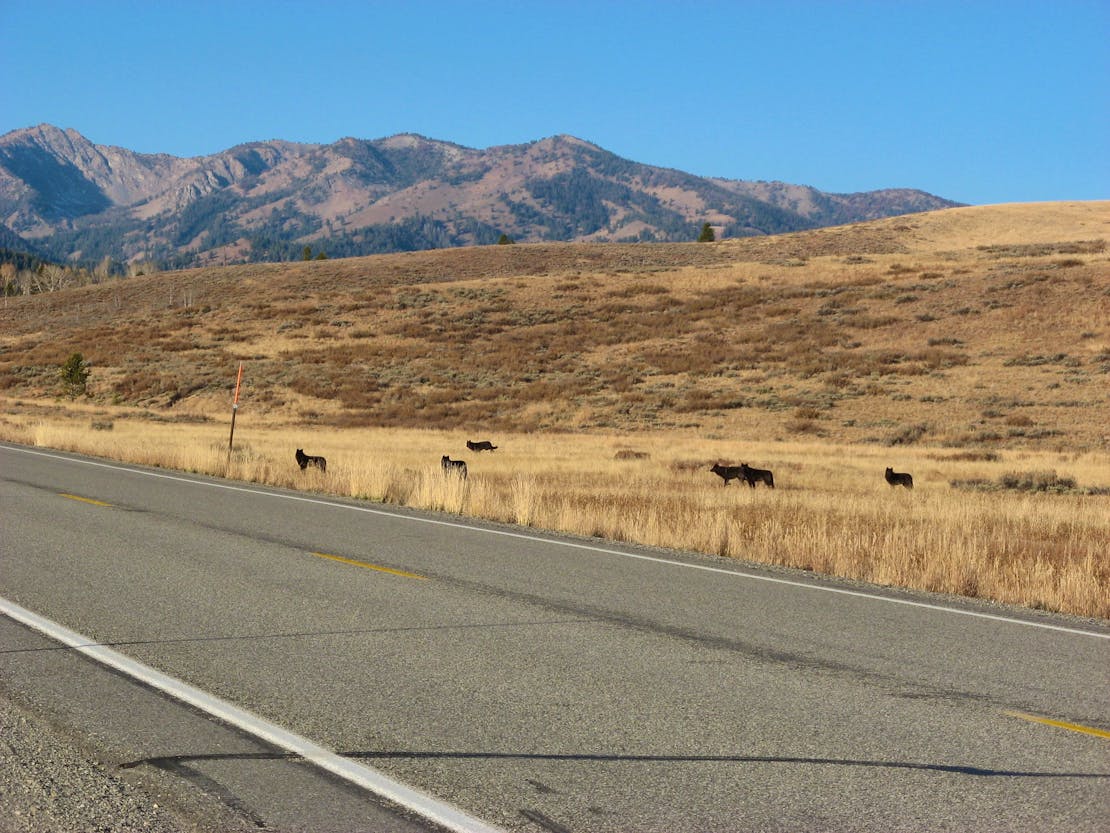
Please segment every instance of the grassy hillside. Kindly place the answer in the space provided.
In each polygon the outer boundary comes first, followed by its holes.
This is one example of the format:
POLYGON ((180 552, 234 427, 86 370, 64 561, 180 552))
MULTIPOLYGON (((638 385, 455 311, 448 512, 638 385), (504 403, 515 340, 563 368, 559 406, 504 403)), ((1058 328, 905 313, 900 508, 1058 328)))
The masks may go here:
POLYGON ((1106 248, 1110 202, 964 208, 784 236, 710 244, 501 246, 316 262, 202 269, 137 278, 47 295, 7 299, 0 312, 0 390, 11 397, 51 396, 58 366, 77 350, 92 363, 90 391, 96 402, 142 406, 164 415, 223 416, 239 359, 246 362, 243 410, 273 422, 505 430, 679 430, 735 439, 818 438, 847 442, 1087 449, 1106 447, 1110 336, 1110 253, 1106 248))

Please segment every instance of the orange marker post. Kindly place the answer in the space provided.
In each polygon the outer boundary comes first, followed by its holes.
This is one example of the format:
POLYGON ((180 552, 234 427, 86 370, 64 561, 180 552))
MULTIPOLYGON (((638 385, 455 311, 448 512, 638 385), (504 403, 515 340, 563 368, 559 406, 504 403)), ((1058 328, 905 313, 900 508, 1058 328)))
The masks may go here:
POLYGON ((228 451, 228 465, 230 466, 236 417, 242 376, 243 372, 243 364, 241 360, 239 366, 237 380, 234 395, 228 451))

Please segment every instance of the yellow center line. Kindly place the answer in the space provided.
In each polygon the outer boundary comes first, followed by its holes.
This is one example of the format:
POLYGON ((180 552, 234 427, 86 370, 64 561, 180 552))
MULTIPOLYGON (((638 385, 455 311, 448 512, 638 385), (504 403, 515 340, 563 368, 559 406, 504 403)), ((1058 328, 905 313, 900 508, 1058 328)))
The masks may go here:
POLYGON ((312 552, 311 554, 318 557, 328 559, 339 562, 399 576, 409 578, 420 580, 426 580, 425 576, 370 563, 339 556, 318 552, 312 552))
POLYGON ((59 493, 59 496, 69 499, 82 502, 93 505, 105 507, 111 507, 113 504, 66 493, 59 493))
POLYGON ((1110 732, 1103 730, 1078 724, 1071 723, 1014 711, 1004 711, 1006 715, 1028 721, 1065 729, 1076 732, 1093 735, 1093 736, 1110 739, 1110 732))

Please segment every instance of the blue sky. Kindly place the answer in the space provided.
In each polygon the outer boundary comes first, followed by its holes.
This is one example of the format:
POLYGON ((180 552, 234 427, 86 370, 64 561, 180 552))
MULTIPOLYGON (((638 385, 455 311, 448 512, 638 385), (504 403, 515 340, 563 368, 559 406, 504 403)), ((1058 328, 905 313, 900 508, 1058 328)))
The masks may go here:
POLYGON ((1110 197, 1110 2, 1103 0, 917 2, 913 0, 769 0, 753 2, 615 0, 523 2, 368 2, 257 0, 0 0, 0 133, 41 123, 75 128, 96 143, 183 156, 205 155, 248 141, 274 138, 326 144, 345 136, 372 139, 409 131, 479 149, 570 133, 632 160, 707 176, 792 182, 838 192, 909 186, 970 204, 1110 197))

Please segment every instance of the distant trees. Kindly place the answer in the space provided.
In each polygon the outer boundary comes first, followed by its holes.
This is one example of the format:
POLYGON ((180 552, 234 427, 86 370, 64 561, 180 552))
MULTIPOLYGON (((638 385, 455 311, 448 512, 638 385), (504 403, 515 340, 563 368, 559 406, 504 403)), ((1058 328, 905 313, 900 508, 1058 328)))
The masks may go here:
POLYGON ((611 214, 610 204, 615 205, 627 201, 629 188, 591 175, 586 171, 576 169, 555 175, 546 179, 535 179, 526 183, 529 192, 541 205, 544 210, 544 224, 549 228, 552 239, 568 239, 592 234, 608 226, 611 214))
POLYGON ((9 295, 34 294, 56 291, 100 282, 102 278, 85 269, 69 267, 58 264, 41 262, 34 269, 22 269, 16 272, 14 276, 4 281, 3 293, 9 295))
POLYGON ((139 259, 121 264, 105 255, 92 270, 78 265, 49 262, 38 257, 0 248, 0 295, 7 296, 36 294, 101 283, 120 278, 123 274, 130 277, 146 274, 155 274, 161 270, 159 264, 150 259, 139 259))
POLYGON ((24 276, 30 285, 24 289, 29 294, 43 292, 51 292, 78 285, 82 285, 88 282, 88 274, 80 270, 73 270, 54 263, 43 263, 39 268, 24 276))
POLYGON ((149 260, 137 260, 128 263, 126 273, 128 277, 133 277, 156 274, 161 271, 158 264, 149 260))
POLYGON ((110 255, 104 255, 92 271, 92 278, 94 283, 100 283, 105 281, 113 274, 113 262, 110 255))
POLYGON ((713 229, 709 222, 705 222, 702 227, 696 242, 715 242, 715 234, 713 229))
POLYGON ((17 295, 20 294, 19 286, 15 281, 18 272, 14 264, 5 262, 0 264, 0 294, 7 296, 17 295))
POLYGON ((497 241, 498 245, 510 245, 516 242, 506 234, 502 233, 497 241))

